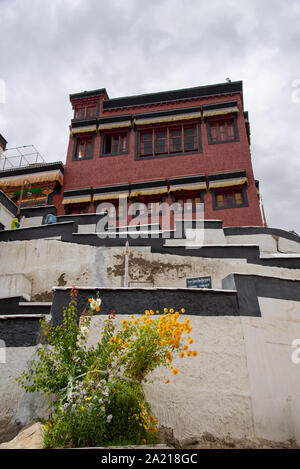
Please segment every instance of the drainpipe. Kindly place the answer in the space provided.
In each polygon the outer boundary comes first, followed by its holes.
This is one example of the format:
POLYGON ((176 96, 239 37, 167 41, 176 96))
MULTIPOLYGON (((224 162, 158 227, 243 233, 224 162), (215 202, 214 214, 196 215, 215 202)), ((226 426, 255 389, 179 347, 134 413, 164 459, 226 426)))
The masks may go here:
POLYGON ((126 241, 125 246, 125 264, 124 281, 124 287, 127 288, 128 288, 128 273, 129 255, 129 243, 130 242, 126 241))

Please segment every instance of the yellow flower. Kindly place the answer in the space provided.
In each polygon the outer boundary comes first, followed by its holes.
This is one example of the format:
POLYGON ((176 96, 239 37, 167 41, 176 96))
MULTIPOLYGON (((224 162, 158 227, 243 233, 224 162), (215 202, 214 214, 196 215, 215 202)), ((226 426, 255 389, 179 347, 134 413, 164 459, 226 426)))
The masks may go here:
POLYGON ((81 408, 82 412, 85 408, 83 405, 81 408))
POLYGON ((194 352, 193 350, 193 356, 197 356, 198 354, 199 353, 195 350, 194 352))
POLYGON ((125 320, 122 320, 122 325, 126 325, 127 324, 127 320, 123 319, 125 320))
POLYGON ((166 340, 162 340, 161 343, 162 346, 166 346, 166 340))
POLYGON ((173 369, 173 374, 176 375, 178 373, 178 369, 176 368, 173 369))
POLYGON ((188 340, 189 344, 192 344, 194 342, 192 338, 189 337, 188 340))
POLYGON ((127 342, 126 343, 125 341, 124 346, 126 349, 129 345, 129 343, 127 342))
POLYGON ((184 350, 188 350, 188 345, 185 344, 184 346, 184 350))
POLYGON ((183 313, 185 313, 185 309, 183 307, 181 310, 181 313, 185 314, 183 313))
POLYGON ((146 439, 143 439, 142 442, 144 444, 146 444, 146 439))
POLYGON ((154 432, 154 434, 157 430, 157 428, 155 426, 151 428, 152 432, 154 432))
POLYGON ((184 352, 180 352, 179 356, 181 357, 179 358, 183 358, 184 356, 184 352))
POLYGON ((174 313, 174 309, 172 307, 170 310, 170 313, 174 313))
POLYGON ((92 399, 92 397, 89 397, 85 398, 85 401, 88 401, 92 399))
POLYGON ((121 345, 122 345, 123 341, 121 338, 118 340, 118 344, 121 345))
POLYGON ((192 354, 192 352, 190 351, 189 352, 188 350, 187 355, 189 358, 192 354))
POLYGON ((91 302, 92 302, 92 298, 89 298, 88 301, 91 302))
POLYGON ((168 309, 166 308, 164 308, 164 313, 168 313, 168 309))
POLYGON ((140 349, 142 352, 144 350, 144 346, 141 346, 140 349))
POLYGON ((130 315, 131 319, 134 319, 134 315, 130 315))
POLYGON ((170 383, 170 382, 169 378, 165 383, 166 384, 170 383))

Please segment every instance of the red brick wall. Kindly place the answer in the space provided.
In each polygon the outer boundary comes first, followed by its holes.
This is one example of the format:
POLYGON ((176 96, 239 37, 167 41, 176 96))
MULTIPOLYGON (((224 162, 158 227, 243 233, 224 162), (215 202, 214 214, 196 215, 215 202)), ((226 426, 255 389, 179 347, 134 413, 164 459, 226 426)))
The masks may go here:
MULTIPOLYGON (((175 103, 133 107, 125 109, 105 111, 101 116, 108 116, 141 113, 182 108, 227 101, 237 100, 239 109, 238 120, 239 141, 221 144, 208 145, 206 126, 203 122, 201 126, 202 138, 202 153, 140 160, 134 160, 135 144, 135 132, 131 128, 130 137, 130 150, 128 154, 112 156, 99 157, 100 149, 100 134, 95 135, 94 156, 92 160, 80 160, 72 161, 74 138, 70 136, 66 162, 64 182, 64 190, 127 183, 138 181, 202 174, 239 170, 245 170, 249 183, 247 193, 249 206, 237 208, 220 210, 213 210, 210 192, 205 194, 205 219, 223 219, 225 226, 258 226, 262 224, 252 167, 251 158, 244 120, 241 97, 238 93, 219 97, 200 99, 191 99, 175 103)), ((63 207, 59 206, 59 214, 64 213, 63 207)), ((59 197, 55 197, 53 202, 60 202, 59 197)))

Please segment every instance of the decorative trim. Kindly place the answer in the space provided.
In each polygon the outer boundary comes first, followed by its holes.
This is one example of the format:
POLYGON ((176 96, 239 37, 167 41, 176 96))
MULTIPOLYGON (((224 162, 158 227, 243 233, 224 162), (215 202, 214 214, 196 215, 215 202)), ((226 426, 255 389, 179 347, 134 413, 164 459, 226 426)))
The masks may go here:
POLYGON ((284 238, 295 242, 300 244, 300 236, 287 231, 281 229, 271 228, 260 226, 262 227, 225 227, 224 232, 225 236, 255 235, 260 234, 264 234, 272 236, 276 236, 284 238))
POLYGON ((109 99, 107 92, 105 88, 103 88, 101 89, 93 90, 70 94, 69 97, 71 101, 74 99, 80 98, 84 98, 94 96, 98 96, 105 95, 106 98, 109 99))
POLYGON ((0 190, 0 204, 2 204, 11 214, 16 215, 18 210, 18 208, 17 206, 4 192, 0 190))
POLYGON ((14 176, 24 175, 41 172, 60 170, 63 175, 64 173, 64 164, 60 161, 56 162, 50 163, 41 163, 20 168, 13 168, 8 170, 6 169, 2 171, 0 171, 0 177, 2 178, 14 176))
POLYGON ((235 81, 235 82, 215 84, 190 88, 152 93, 140 95, 116 98, 103 101, 103 110, 115 109, 118 108, 148 105, 158 103, 172 102, 190 99, 199 98, 237 93, 242 94, 242 81, 235 81))
MULTIPOLYGON (((189 305, 188 310, 188 315, 205 316, 239 316, 239 309, 236 292, 231 292, 224 290, 211 290, 179 288, 101 288, 101 298, 102 302, 100 311, 95 313, 99 315, 107 315, 112 309, 118 314, 140 314, 144 309, 146 304, 154 310, 158 310, 162 311, 166 304, 166 298, 169 306, 179 311, 183 306, 189 305)), ((63 318, 62 315, 63 307, 67 305, 69 300, 70 288, 61 289, 57 288, 54 291, 54 297, 51 312, 54 326, 60 324, 63 318)), ((95 289, 89 287, 82 289, 79 286, 77 295, 78 305, 78 311, 82 311, 86 305, 89 297, 95 296, 95 289)))

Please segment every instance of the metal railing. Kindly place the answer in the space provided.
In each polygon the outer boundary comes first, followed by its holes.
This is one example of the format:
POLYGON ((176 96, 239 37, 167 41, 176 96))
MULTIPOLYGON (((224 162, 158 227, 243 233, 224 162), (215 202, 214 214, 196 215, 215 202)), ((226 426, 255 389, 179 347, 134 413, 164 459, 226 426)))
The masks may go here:
POLYGON ((31 165, 43 163, 47 163, 46 162, 34 145, 26 145, 7 149, 0 155, 0 170, 7 170, 15 168, 25 167, 31 165))

